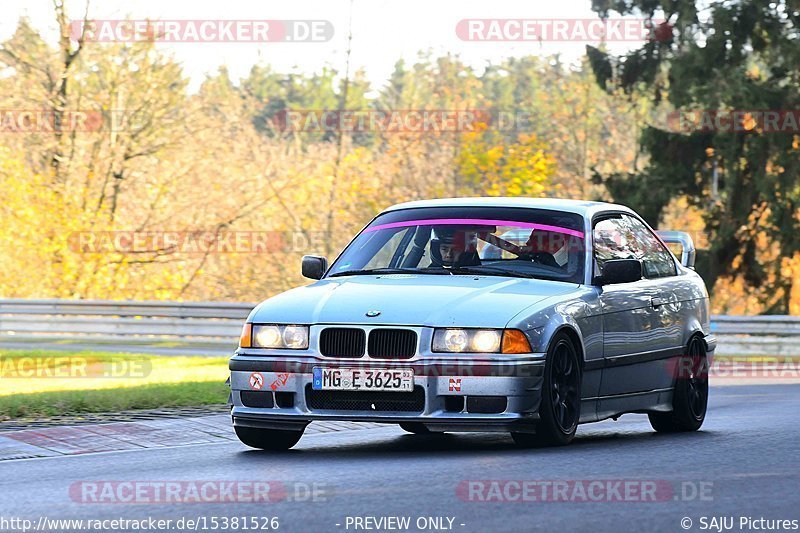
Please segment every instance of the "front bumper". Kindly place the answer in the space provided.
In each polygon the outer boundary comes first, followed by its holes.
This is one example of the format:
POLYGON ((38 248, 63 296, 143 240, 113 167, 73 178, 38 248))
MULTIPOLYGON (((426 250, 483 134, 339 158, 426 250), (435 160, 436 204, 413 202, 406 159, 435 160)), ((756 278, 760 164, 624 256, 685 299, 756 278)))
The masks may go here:
MULTIPOLYGON (((241 350, 230 360, 232 417, 235 426, 281 429, 302 429, 312 420, 334 420, 394 423, 411 421, 424 423, 430 430, 489 431, 533 431, 537 420, 545 354, 506 355, 492 354, 418 357, 413 360, 336 359, 315 355, 294 357, 254 354, 241 350), (414 385, 424 393, 424 401, 412 411, 382 407, 337 409, 312 407, 308 398, 313 367, 410 368, 414 371, 414 385), (243 391, 252 398, 254 393, 271 395, 267 402, 272 407, 255 407, 246 405, 242 398, 243 391), (475 412, 486 410, 484 401, 492 403, 492 412, 475 412), (502 396, 505 403, 497 403, 502 396)), ((386 392, 387 397, 405 393, 386 392)), ((364 394, 358 390, 350 395, 364 394)))

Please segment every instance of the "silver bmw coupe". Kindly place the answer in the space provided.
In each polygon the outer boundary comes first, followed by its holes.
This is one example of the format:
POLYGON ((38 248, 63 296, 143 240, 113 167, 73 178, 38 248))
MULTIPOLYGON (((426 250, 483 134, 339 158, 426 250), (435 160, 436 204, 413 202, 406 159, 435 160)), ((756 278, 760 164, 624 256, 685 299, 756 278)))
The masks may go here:
POLYGON ((632 413, 646 413, 655 431, 696 431, 704 421, 708 396, 707 368, 717 342, 710 333, 708 292, 694 268, 695 249, 689 234, 675 231, 655 232, 631 208, 607 203, 549 199, 499 198, 464 198, 421 201, 399 204, 380 213, 359 233, 330 266, 325 258, 307 255, 302 262, 302 275, 316 281, 270 298, 253 309, 244 325, 238 349, 229 362, 233 426, 242 443, 252 447, 273 450, 294 447, 312 420, 365 421, 398 424, 407 432, 509 431, 515 442, 524 446, 569 444, 578 425, 632 413))

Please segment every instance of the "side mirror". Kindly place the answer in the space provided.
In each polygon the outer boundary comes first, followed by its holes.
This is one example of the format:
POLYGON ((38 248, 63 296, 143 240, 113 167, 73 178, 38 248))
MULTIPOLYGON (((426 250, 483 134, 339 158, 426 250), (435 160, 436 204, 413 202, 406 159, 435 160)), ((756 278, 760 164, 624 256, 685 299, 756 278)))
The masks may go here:
POLYGON ((307 278, 317 280, 321 279, 327 270, 328 265, 327 260, 325 257, 307 255, 302 257, 302 275, 307 278))
POLYGON ((642 261, 635 259, 618 259, 614 260, 609 260, 605 262, 602 268, 602 275, 595 278, 595 284, 600 285, 605 285, 631 282, 640 280, 642 277, 642 261))

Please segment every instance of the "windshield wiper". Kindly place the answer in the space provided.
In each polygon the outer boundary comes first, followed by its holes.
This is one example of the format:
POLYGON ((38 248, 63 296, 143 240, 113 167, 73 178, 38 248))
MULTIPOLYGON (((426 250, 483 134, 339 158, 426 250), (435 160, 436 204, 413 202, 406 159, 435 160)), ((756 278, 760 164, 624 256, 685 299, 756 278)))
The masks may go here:
POLYGON ((477 274, 501 276, 505 276, 525 278, 531 279, 540 277, 535 275, 510 269, 501 268, 485 265, 474 265, 470 266, 461 266, 450 269, 454 274, 477 274))
POLYGON ((359 269, 343 271, 334 273, 329 275, 328 277, 334 277, 348 275, 360 275, 379 274, 402 273, 407 273, 408 271, 403 269, 391 268, 375 268, 373 269, 359 269))
POLYGON ((446 267, 442 267, 418 269, 408 268, 409 269, 392 268, 357 269, 333 273, 326 277, 336 277, 354 275, 399 274, 453 275, 474 274, 496 276, 505 276, 532 279, 551 279, 546 276, 539 276, 515 270, 495 267, 488 265, 471 265, 473 266, 446 267))
POLYGON ((334 277, 350 275, 361 275, 384 274, 397 274, 401 273, 406 274, 434 274, 439 275, 445 273, 439 271, 431 272, 427 270, 415 269, 387 268, 364 269, 360 269, 337 272, 326 277, 334 277))

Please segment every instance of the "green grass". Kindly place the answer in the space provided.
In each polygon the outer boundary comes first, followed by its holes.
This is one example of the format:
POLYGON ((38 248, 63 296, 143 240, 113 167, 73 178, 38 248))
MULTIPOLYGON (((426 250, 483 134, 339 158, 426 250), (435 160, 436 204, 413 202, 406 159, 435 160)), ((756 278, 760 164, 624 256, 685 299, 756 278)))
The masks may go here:
POLYGON ((189 383, 154 384, 120 389, 74 390, 46 392, 8 396, 0 396, 0 421, 19 418, 34 418, 87 413, 113 412, 127 410, 226 404, 229 388, 222 382, 188 382, 189 383))
POLYGON ((229 390, 225 382, 228 376, 227 357, 166 356, 101 352, 78 352, 19 350, 0 350, 0 420, 121 411, 126 410, 225 404, 229 390), (85 376, 55 377, 50 374, 32 376, 24 372, 33 366, 38 370, 52 371, 72 367, 76 362, 86 368, 85 376), (130 375, 108 377, 102 374, 103 369, 113 364, 117 368, 136 368, 130 375))

